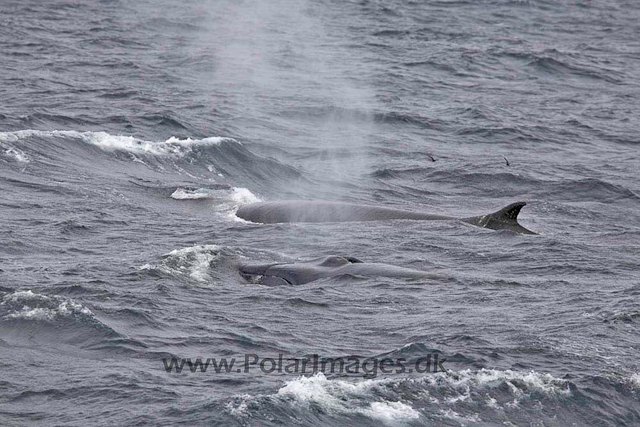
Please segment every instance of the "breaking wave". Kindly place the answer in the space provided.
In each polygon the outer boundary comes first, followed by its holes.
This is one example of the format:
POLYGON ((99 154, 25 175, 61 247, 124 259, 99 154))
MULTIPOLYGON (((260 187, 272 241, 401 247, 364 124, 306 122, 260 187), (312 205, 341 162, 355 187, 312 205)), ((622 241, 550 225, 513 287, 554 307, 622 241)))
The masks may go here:
POLYGON ((198 245, 173 250, 163 256, 160 263, 152 264, 149 263, 139 267, 139 271, 158 276, 176 278, 202 284, 213 284, 219 281, 227 271, 225 267, 227 262, 241 255, 239 251, 226 247, 210 244, 198 245))
POLYGON ((62 137, 78 139, 107 151, 121 150, 137 154, 170 155, 182 156, 191 151, 192 147, 196 146, 219 145, 224 141, 228 141, 241 144, 233 138, 217 137, 211 137, 200 139, 193 139, 189 138, 183 139, 172 137, 164 141, 148 141, 136 138, 132 136, 114 135, 104 132, 99 132, 87 131, 83 132, 75 131, 63 131, 55 130, 51 131, 29 130, 22 130, 11 132, 0 132, 0 142, 17 142, 30 137, 62 137))
POLYGON ((230 189, 220 189, 200 188, 194 189, 182 188, 178 188, 171 194, 171 198, 178 200, 220 199, 223 198, 239 204, 254 203, 263 201, 246 188, 234 187, 230 189))
POLYGON ((237 396, 226 403, 225 410, 235 418, 256 418, 268 407, 287 408, 293 418, 301 421, 312 414, 325 420, 344 417, 363 416, 375 422, 391 425, 442 423, 452 419, 461 422, 481 422, 488 416, 492 419, 500 418, 515 422, 522 417, 521 412, 529 412, 532 417, 543 407, 544 402, 571 398, 575 386, 571 383, 548 374, 533 371, 525 372, 506 370, 483 369, 475 371, 469 370, 433 374, 418 378, 395 379, 391 378, 350 381, 339 379, 329 379, 322 373, 289 381, 274 394, 254 396, 247 395, 237 396))
POLYGON ((91 310, 72 300, 54 296, 47 296, 34 293, 30 290, 16 292, 5 295, 0 303, 6 311, 3 317, 6 319, 19 319, 43 321, 52 321, 60 317, 75 317, 80 316, 93 317, 91 310))
POLYGON ((0 155, 1 155, 10 161, 13 161, 21 163, 29 163, 29 158, 24 152, 17 148, 2 140, 0 135, 0 155))
POLYGON ((5 294, 0 301, 0 327, 3 337, 11 341, 31 344, 35 342, 46 343, 50 346, 63 345, 72 345, 85 350, 107 352, 111 354, 123 354, 135 357, 156 357, 153 353, 148 351, 148 347, 142 342, 128 337, 118 332, 106 324, 102 318, 98 318, 89 308, 72 299, 54 295, 44 295, 28 290, 19 290, 5 294))

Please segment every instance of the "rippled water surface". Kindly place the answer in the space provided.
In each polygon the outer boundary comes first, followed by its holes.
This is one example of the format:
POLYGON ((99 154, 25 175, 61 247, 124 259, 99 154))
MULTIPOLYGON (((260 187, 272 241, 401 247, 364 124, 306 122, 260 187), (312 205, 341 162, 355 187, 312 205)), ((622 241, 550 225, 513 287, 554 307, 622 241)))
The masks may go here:
POLYGON ((0 11, 0 425, 214 425, 611 426, 640 424, 640 200, 638 119, 640 115, 640 5, 633 1, 605 1, 213 0, 69 1, 3 0, 0 11), (264 225, 242 221, 234 213, 241 204, 288 199, 317 199, 377 205, 461 217, 487 214, 515 201, 527 201, 519 220, 538 236, 488 230, 453 221, 405 221, 264 225), (162 358, 244 358, 246 353, 265 358, 318 356, 406 359, 410 364, 429 354, 446 358, 447 373, 331 374, 165 372, 162 358), (415 279, 342 275, 293 287, 252 284, 238 274, 238 264, 303 260, 334 255, 437 273, 437 278, 415 279))

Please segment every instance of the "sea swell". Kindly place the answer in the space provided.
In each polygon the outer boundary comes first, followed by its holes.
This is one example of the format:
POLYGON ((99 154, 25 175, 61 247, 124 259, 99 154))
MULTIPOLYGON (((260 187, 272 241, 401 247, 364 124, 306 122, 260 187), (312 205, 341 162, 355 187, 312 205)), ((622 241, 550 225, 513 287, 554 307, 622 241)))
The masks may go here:
MULTIPOLYGON (((373 379, 354 382, 340 379, 330 379, 321 373, 310 377, 302 377, 289 381, 274 394, 257 396, 243 395, 230 400, 222 406, 230 416, 243 424, 259 421, 268 423, 268 414, 281 413, 307 425, 321 425, 326 422, 338 422, 354 417, 388 425, 423 425, 427 423, 446 423, 452 420, 464 423, 482 423, 500 419, 504 422, 554 418, 553 409, 559 401, 571 401, 577 389, 570 381, 559 379, 547 374, 487 369, 476 371, 468 370, 428 375, 420 378, 386 379, 373 379)), ((563 412, 555 415, 566 421, 571 420, 571 414, 563 412)))
POLYGON ((638 177, 639 57, 639 2, 467 0, 454 1, 338 0, 91 2, 8 0, 0 2, 0 303, 0 425, 129 425, 492 426, 637 425, 640 421, 639 325, 640 185, 638 177), (243 204, 286 200, 323 200, 387 207, 461 218, 483 215, 518 201, 527 202, 517 219, 536 236, 480 228, 458 221, 391 221, 259 224, 242 221, 233 213, 243 204), (427 355, 438 356, 448 372, 342 373, 230 372, 167 372, 164 358, 273 358, 293 356, 392 358, 414 363, 427 355), (239 275, 241 264, 289 263, 329 256, 345 257, 439 274, 431 280, 342 275, 293 286, 271 286, 239 275))

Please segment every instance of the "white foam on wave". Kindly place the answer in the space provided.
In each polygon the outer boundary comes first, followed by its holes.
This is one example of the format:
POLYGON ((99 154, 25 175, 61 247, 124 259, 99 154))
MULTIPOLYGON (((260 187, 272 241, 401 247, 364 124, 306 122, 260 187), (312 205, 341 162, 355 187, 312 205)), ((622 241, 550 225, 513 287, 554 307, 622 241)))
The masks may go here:
POLYGON ((102 132, 83 132, 80 137, 86 142, 107 150, 119 150, 142 154, 167 155, 167 154, 181 156, 189 152, 193 146, 219 145, 223 140, 230 140, 230 138, 216 137, 210 137, 202 139, 193 139, 189 138, 183 139, 172 137, 163 142, 146 141, 129 136, 117 136, 102 132))
POLYGON ((231 194, 231 200, 237 204, 245 204, 256 203, 262 201, 260 198, 255 195, 249 190, 246 188, 241 188, 233 187, 231 194))
POLYGON ((461 415, 455 411, 449 408, 450 409, 445 409, 440 411, 443 417, 460 422, 464 425, 465 422, 482 422, 478 414, 474 414, 466 417, 461 415))
POLYGON ((201 188, 193 190, 189 189, 177 188, 171 195, 170 197, 177 200, 190 200, 207 199, 211 198, 212 199, 216 197, 215 190, 211 190, 206 188, 201 188))
POLYGON ((29 163, 30 161, 28 156, 23 152, 13 147, 9 147, 5 149, 5 154, 10 157, 21 163, 29 163))
POLYGON ((409 405, 400 401, 389 401, 381 399, 371 402, 375 398, 372 391, 378 384, 376 380, 367 380, 357 383, 352 383, 340 380, 328 380, 324 374, 320 373, 311 377, 303 377, 288 382, 277 392, 278 396, 290 399, 296 404, 307 407, 311 404, 319 406, 324 410, 330 413, 339 414, 357 413, 382 422, 388 425, 396 425, 419 418, 420 414, 409 405))
POLYGON ((72 300, 54 296, 52 297, 34 293, 30 290, 18 291, 4 296, 0 305, 7 307, 9 310, 4 319, 20 319, 46 321, 52 321, 60 317, 68 317, 76 315, 93 316, 93 313, 87 308, 72 300))
POLYGON ((296 406, 305 411, 316 407, 330 415, 362 415, 387 425, 400 425, 418 420, 422 414, 412 406, 413 402, 432 405, 429 410, 440 415, 444 419, 453 420, 461 424, 483 421, 477 413, 470 408, 485 408, 503 413, 509 409, 518 409, 526 400, 540 405, 539 396, 531 393, 541 393, 552 398, 571 396, 570 383, 546 373, 488 369, 475 370, 467 370, 426 375, 418 378, 396 378, 368 379, 354 382, 337 379, 328 380, 322 373, 289 381, 273 395, 248 396, 238 397, 227 405, 230 413, 245 417, 251 416, 251 411, 267 402, 278 405, 286 404, 296 406))
POLYGON ((244 394, 240 395, 236 395, 232 398, 235 400, 229 402, 225 405, 225 409, 232 415, 239 418, 243 418, 251 416, 248 405, 248 401, 252 400, 252 396, 248 394, 244 394))
POLYGON ((21 163, 29 163, 30 161, 29 157, 21 150, 15 147, 9 143, 9 140, 4 140, 1 136, 4 132, 0 132, 0 153, 4 153, 4 155, 8 157, 12 160, 21 163))
POLYGON ((631 383, 635 388, 639 388, 640 390, 640 373, 635 373, 631 375, 629 379, 631 383))
POLYGON ((217 199, 224 203, 227 202, 228 207, 236 207, 239 205, 259 202, 262 200, 246 188, 238 187, 234 187, 230 189, 216 189, 204 188, 190 189, 178 188, 172 193, 170 197, 177 200, 213 199, 217 199))
MULTIPOLYGON (((550 397, 568 397, 572 394, 569 382, 555 377, 549 374, 532 371, 525 372, 521 371, 488 369, 483 369, 475 371, 469 369, 456 372, 440 373, 421 378, 422 385, 430 389, 432 394, 442 394, 447 396, 441 400, 441 406, 449 406, 449 408, 440 408, 440 412, 444 418, 453 419, 462 422, 479 422, 478 414, 473 413, 461 415, 451 408, 463 408, 469 404, 483 406, 498 411, 508 409, 519 408, 522 403, 531 401, 532 392, 541 393, 550 397), (505 395, 504 390, 510 392, 505 395), (459 406, 461 402, 465 403, 459 406)), ((540 402, 536 403, 541 406, 540 402)))
POLYGON ((545 373, 540 373, 532 370, 527 372, 508 370, 483 369, 476 371, 469 370, 459 371, 456 376, 448 377, 448 384, 457 388, 484 388, 506 383, 515 395, 523 395, 527 392, 536 391, 541 392, 547 395, 570 395, 571 393, 568 382, 545 373), (519 385, 524 385, 524 391, 519 385))
POLYGON ((104 132, 84 131, 86 132, 72 131, 59 131, 21 130, 12 132, 0 132, 0 142, 17 142, 23 139, 31 137, 61 137, 81 139, 84 142, 98 147, 106 151, 124 151, 138 154, 171 155, 182 156, 190 152, 196 146, 218 145, 224 141, 232 141, 239 144, 235 139, 223 137, 211 137, 200 139, 193 139, 189 138, 183 139, 172 137, 164 141, 146 141, 132 136, 118 135, 114 135, 104 132))
POLYGON ((210 271, 211 265, 219 256, 220 252, 220 247, 216 245, 198 245, 174 250, 165 255, 161 264, 157 265, 146 264, 140 267, 140 270, 158 270, 166 274, 186 276, 203 283, 211 281, 210 271))
MULTIPOLYGON (((523 402, 529 400, 533 392, 541 393, 550 397, 555 396, 568 396, 572 394, 568 381, 556 378, 549 374, 532 371, 525 372, 521 371, 488 369, 483 369, 475 371, 469 369, 450 374, 440 373, 424 377, 418 380, 422 382, 424 386, 436 389, 431 392, 437 394, 446 394, 446 398, 441 401, 443 404, 454 407, 461 402, 468 404, 484 405, 494 410, 499 410, 504 407, 509 408, 516 408, 523 402), (511 393, 506 401, 503 395, 500 403, 496 397, 506 388, 511 393)), ((469 421, 474 421, 476 414, 472 414, 464 416, 452 411, 441 410, 443 417, 469 421)))
POLYGON ((236 214, 239 207, 246 204, 257 203, 263 201, 261 198, 255 195, 249 190, 245 188, 238 188, 234 187, 230 197, 231 201, 225 213, 227 219, 235 222, 246 223, 252 223, 237 216, 236 214))
POLYGON ((251 192, 249 189, 241 187, 233 187, 229 189, 220 189, 202 188, 192 189, 178 188, 172 193, 170 197, 176 200, 200 200, 209 199, 214 201, 213 209, 227 219, 236 222, 247 222, 236 215, 238 208, 245 204, 256 203, 263 200, 251 192))
POLYGON ((392 425, 419 418, 420 416, 419 412, 415 410, 410 406, 399 401, 395 402, 375 402, 371 403, 370 407, 362 410, 363 414, 371 418, 379 420, 386 424, 392 425))

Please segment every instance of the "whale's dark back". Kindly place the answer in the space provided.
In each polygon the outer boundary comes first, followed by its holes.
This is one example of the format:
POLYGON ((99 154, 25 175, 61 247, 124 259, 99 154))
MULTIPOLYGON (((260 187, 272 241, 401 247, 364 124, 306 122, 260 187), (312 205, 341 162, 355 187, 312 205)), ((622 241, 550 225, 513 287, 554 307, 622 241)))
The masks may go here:
POLYGON ((307 222, 334 222, 367 221, 399 219, 426 220, 446 220, 455 218, 439 215, 433 215, 390 208, 337 202, 319 201, 279 201, 258 203, 242 206, 237 212, 237 216, 248 221, 267 224, 272 223, 307 222))
POLYGON ((331 222, 370 221, 401 219, 414 220, 459 220, 473 225, 496 230, 508 230, 523 234, 537 234, 519 225, 517 219, 519 212, 526 205, 525 201, 514 203, 494 213, 470 218, 457 218, 446 216, 421 213, 405 210, 347 203, 322 201, 277 201, 256 203, 240 207, 237 212, 237 216, 248 221, 266 224, 273 223, 314 222, 312 223, 331 222))
POLYGON ((239 266, 239 274, 249 281, 267 285, 299 285, 325 278, 347 275, 370 277, 384 277, 418 279, 437 279, 443 276, 423 271, 376 263, 365 263, 353 257, 333 256, 328 256, 311 260, 292 263, 244 264, 239 266))

